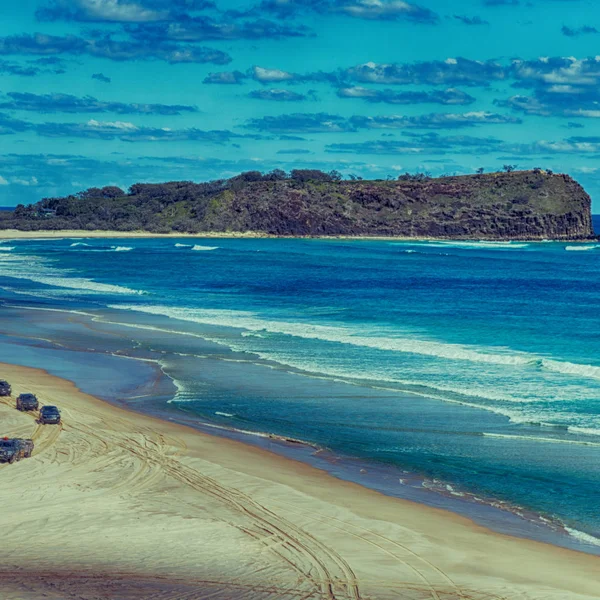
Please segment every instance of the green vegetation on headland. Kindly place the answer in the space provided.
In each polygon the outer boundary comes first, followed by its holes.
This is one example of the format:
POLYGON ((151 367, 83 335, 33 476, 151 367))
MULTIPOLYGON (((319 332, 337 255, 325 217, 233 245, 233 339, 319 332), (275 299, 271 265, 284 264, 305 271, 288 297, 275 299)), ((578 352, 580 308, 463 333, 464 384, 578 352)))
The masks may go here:
POLYGON ((146 231, 155 233, 258 232, 270 235, 308 236, 402 236, 451 238, 524 239, 585 239, 593 237, 590 209, 591 199, 581 186, 569 176, 536 169, 531 171, 514 171, 509 168, 505 172, 433 178, 423 174, 401 176, 396 180, 345 180, 336 172, 327 173, 317 170, 294 170, 289 175, 279 169, 266 174, 255 171, 245 172, 233 178, 202 183, 183 181, 158 184, 134 184, 126 192, 117 187, 91 188, 77 194, 58 198, 46 198, 30 206, 19 205, 13 212, 0 214, 0 229, 39 230, 81 230, 146 231))

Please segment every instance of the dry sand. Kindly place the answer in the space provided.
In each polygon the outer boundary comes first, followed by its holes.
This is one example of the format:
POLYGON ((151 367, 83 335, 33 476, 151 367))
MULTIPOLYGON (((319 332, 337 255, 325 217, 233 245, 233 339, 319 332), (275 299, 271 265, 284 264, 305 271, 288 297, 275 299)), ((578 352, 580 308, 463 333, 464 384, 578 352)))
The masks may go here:
POLYGON ((49 239, 82 238, 179 238, 252 238, 287 239, 314 239, 343 239, 388 240, 403 241, 432 240, 436 238, 425 238, 390 236, 353 236, 343 235, 321 236, 273 235, 262 232, 251 231, 241 232, 212 232, 191 233, 173 232, 165 234, 153 233, 145 231, 122 231, 100 230, 91 231, 83 230, 58 230, 36 231, 24 231, 8 229, 0 231, 0 239, 49 239))
MULTIPOLYGON (((164 234, 154 233, 143 231, 131 231, 131 232, 104 230, 89 231, 85 230, 69 230, 25 231, 6 229, 8 230, 0 230, 0 240, 15 239, 54 239, 77 238, 120 238, 124 239, 145 238, 249 238, 290 239, 358 240, 387 241, 480 241, 508 241, 505 237, 484 237, 480 236, 450 237, 442 238, 405 236, 339 235, 322 236, 274 235, 255 231, 237 232, 215 232, 185 233, 175 232, 164 234)), ((565 238, 555 241, 574 243, 589 243, 591 239, 573 239, 565 238)), ((540 238, 516 238, 509 241, 539 242, 548 240, 540 238)))
POLYGON ((123 410, 81 393, 71 383, 33 369, 0 364, 0 375, 13 383, 13 395, 25 390, 37 393, 44 403, 61 406, 64 422, 62 426, 37 426, 34 415, 16 412, 13 398, 0 398, 2 434, 34 438, 36 446, 33 457, 12 465, 0 465, 0 596, 1 600, 115 599, 172 600, 253 598, 285 600, 333 599, 536 600, 598 599, 600 595, 600 558, 529 541, 498 535, 452 514, 384 496, 354 484, 343 482, 308 466, 235 442, 202 434, 188 428, 123 410))
POLYGON ((24 231, 9 229, 4 230, 0 230, 0 239, 53 239, 76 238, 179 238, 183 237, 196 238, 209 238, 213 237, 226 238, 260 238, 277 237, 258 232, 206 232, 195 234, 174 232, 165 234, 154 233, 143 231, 132 231, 128 232, 122 231, 98 230, 94 231, 80 230, 57 230, 35 231, 24 231))

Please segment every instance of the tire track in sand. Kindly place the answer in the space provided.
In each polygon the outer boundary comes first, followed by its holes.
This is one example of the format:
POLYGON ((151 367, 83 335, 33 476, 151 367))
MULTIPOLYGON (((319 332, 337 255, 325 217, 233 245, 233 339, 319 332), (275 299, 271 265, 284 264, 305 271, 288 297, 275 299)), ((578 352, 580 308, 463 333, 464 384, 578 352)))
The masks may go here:
MULTIPOLYGON (((157 434, 142 427, 133 431, 128 423, 130 435, 126 441, 118 438, 110 440, 110 434, 104 437, 104 442, 111 441, 125 451, 134 455, 143 463, 159 470, 188 486, 221 502, 250 520, 252 527, 243 527, 232 525, 263 544, 291 566, 306 579, 319 588, 319 597, 329 600, 343 599, 354 600, 362 600, 356 576, 347 562, 337 553, 309 534, 285 519, 277 515, 238 490, 231 489, 166 455, 162 444, 152 439, 157 434)), ((76 423, 71 426, 87 436, 100 437, 95 430, 81 423, 76 423)))
MULTIPOLYGON (((457 585, 452 578, 441 569, 405 545, 376 532, 356 524, 347 522, 329 515, 319 515, 324 518, 297 508, 296 506, 279 499, 275 503, 287 506, 286 510, 300 514, 314 521, 322 523, 334 528, 377 548, 395 559, 412 571, 425 583, 432 597, 436 600, 442 600, 441 594, 445 599, 450 593, 452 598, 468 600, 507 600, 507 598, 492 592, 477 592, 463 588, 457 585), (404 557, 399 556, 394 552, 381 545, 382 543, 391 545, 410 555, 423 564, 426 569, 431 569, 446 582, 443 587, 430 581, 419 567, 414 566, 404 557), (359 534, 347 530, 347 526, 365 533, 359 534), (381 544, 371 540, 367 536, 374 537, 381 540, 381 544), (341 523, 337 526, 331 522, 341 523)), ((414 590, 414 586, 408 586, 414 590)))

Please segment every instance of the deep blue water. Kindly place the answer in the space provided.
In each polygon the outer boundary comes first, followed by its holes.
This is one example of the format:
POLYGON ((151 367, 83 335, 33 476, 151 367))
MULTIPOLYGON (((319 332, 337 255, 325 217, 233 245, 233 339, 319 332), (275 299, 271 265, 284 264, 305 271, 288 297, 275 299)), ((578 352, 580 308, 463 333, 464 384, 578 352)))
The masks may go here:
MULTIPOLYGON (((10 336, 0 348, 0 360, 9 360, 19 337, 51 339, 62 344, 55 352, 62 373, 68 372, 65 348, 74 353, 119 353, 156 360, 179 388, 171 404, 164 392, 136 400, 138 408, 144 403, 237 429, 268 432, 305 440, 366 464, 394 467, 440 493, 494 503, 523 514, 530 510, 569 528, 584 541, 600 544, 600 516, 597 506, 600 491, 600 244, 555 243, 413 242, 318 240, 87 240, 9 241, 0 245, 0 284, 4 301, 1 330, 10 336), (73 311, 67 315, 23 308, 49 308, 73 311), (80 313, 96 315, 96 321, 76 329, 86 317, 80 313)), ((43 360, 52 362, 52 348, 47 348, 43 360)), ((81 365, 71 371, 83 373, 81 365)))

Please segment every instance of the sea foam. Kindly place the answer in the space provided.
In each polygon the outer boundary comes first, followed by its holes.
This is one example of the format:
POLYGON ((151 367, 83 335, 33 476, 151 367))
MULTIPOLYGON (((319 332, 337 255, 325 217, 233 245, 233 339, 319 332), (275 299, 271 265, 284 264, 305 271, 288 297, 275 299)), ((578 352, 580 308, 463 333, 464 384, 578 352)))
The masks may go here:
POLYGON ((565 249, 567 251, 588 251, 593 250, 597 248, 600 248, 600 245, 595 244, 597 245, 586 245, 570 246, 566 246, 565 249))
POLYGON ((197 251, 210 251, 218 249, 218 247, 205 246, 201 245, 194 245, 192 248, 192 250, 197 251))
POLYGON ((483 347, 390 335, 382 336, 373 336, 357 328, 341 327, 261 319, 257 314, 245 311, 183 308, 155 305, 118 305, 113 308, 138 311, 197 323, 242 329, 255 333, 270 333, 376 349, 387 351, 422 355, 451 360, 499 365, 522 366, 559 372, 563 374, 600 379, 600 367, 547 359, 530 353, 517 351, 501 347, 483 347))
POLYGON ((74 290, 83 293, 94 293, 116 295, 140 295, 146 292, 118 285, 98 282, 91 279, 80 277, 70 277, 67 270, 62 271, 47 265, 47 261, 36 256, 4 254, 0 256, 0 276, 31 281, 53 287, 74 290))

